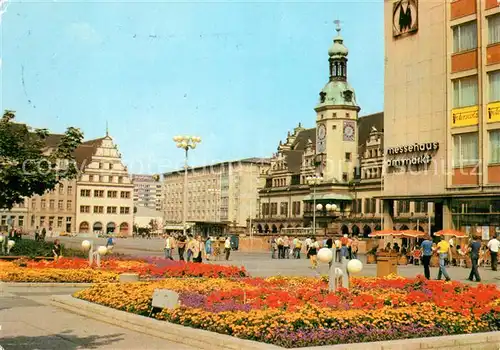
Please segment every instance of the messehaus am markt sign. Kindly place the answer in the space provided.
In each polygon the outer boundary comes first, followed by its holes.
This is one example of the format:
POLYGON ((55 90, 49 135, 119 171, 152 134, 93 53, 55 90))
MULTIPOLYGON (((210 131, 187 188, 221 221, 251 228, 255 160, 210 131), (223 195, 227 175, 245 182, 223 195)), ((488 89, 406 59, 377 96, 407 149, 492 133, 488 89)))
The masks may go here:
POLYGON ((431 163, 433 154, 437 152, 439 148, 439 142, 429 142, 427 143, 417 143, 409 145, 393 147, 388 148, 386 152, 388 159, 386 161, 387 170, 402 169, 407 169, 411 168, 419 170, 425 168, 431 163))

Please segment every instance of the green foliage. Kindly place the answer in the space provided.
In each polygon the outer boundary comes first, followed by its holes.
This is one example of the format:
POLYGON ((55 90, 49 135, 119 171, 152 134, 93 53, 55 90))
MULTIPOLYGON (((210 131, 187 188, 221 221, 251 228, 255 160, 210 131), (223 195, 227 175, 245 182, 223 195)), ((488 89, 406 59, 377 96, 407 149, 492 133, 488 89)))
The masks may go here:
POLYGON ((77 174, 77 169, 73 156, 74 151, 82 141, 83 135, 79 129, 71 127, 62 135, 55 149, 48 149, 46 140, 50 133, 45 129, 31 129, 27 125, 14 122, 15 112, 6 110, 0 122, 0 209, 11 209, 14 204, 22 203, 25 197, 30 197, 34 195, 41 195, 53 189, 61 180, 74 178, 77 174))
MULTIPOLYGON (((21 239, 23 240, 18 240, 12 249, 9 255, 20 256, 25 256, 30 258, 41 257, 52 257, 53 255, 52 250, 53 246, 53 242, 36 241, 29 239, 21 239)), ((66 248, 62 244, 62 255, 65 257, 87 257, 83 251, 66 248)))

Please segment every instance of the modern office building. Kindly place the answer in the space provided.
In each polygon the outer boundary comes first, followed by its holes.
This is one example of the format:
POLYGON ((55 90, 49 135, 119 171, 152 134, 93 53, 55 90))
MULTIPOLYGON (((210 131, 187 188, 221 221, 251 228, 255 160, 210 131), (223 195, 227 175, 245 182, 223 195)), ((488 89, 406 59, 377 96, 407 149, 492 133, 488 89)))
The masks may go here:
MULTIPOLYGON (((187 213, 186 222, 190 225, 206 223, 207 225, 211 223, 219 229, 244 232, 248 219, 256 215, 258 208, 258 190, 264 186, 262 174, 266 172, 269 166, 269 159, 249 158, 236 161, 226 162, 188 169, 187 202, 187 213)), ((182 224, 184 189, 184 171, 176 171, 163 174, 164 196, 164 224, 166 228, 177 228, 182 230, 182 224)))
POLYGON ((480 233, 485 240, 495 231, 500 231, 500 7, 497 0, 464 0, 446 1, 386 0, 384 5, 385 23, 385 96, 384 139, 385 145, 384 176, 384 227, 393 228, 394 202, 414 200, 431 203, 435 211, 434 231, 444 228, 455 228, 480 233))

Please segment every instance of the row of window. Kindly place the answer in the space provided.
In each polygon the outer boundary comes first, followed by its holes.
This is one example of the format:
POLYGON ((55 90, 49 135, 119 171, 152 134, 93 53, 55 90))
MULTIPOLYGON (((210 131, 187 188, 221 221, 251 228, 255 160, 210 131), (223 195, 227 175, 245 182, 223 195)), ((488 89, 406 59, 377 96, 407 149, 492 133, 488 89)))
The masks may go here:
MULTIPOLYGON (((68 211, 72 210, 72 200, 67 200, 65 205, 64 200, 58 200, 57 203, 57 209, 60 210, 64 210, 65 207, 68 211)), ((51 209, 55 209, 56 202, 53 198, 48 201, 48 208, 51 209)), ((42 210, 47 208, 47 200, 45 199, 41 199, 40 204, 42 210)), ((31 203, 32 209, 36 209, 36 198, 32 198, 31 203)))
MULTIPOLYGON (((24 216, 18 216, 16 221, 16 216, 10 216, 10 217, 12 220, 12 226, 15 227, 23 227, 24 225, 24 216)), ((6 226, 7 224, 7 216, 2 214, 0 222, 0 226, 6 226)))
MULTIPOLYGON (((475 133, 467 133, 454 135, 453 140, 454 151, 453 152, 453 167, 474 165, 478 163, 479 155, 479 150, 478 133, 474 132, 475 133)), ((489 141, 489 164, 500 164, 500 130, 493 130, 488 133, 489 141)))
MULTIPOLYGON (((81 189, 80 194, 81 197, 91 197, 92 190, 88 189, 81 189)), ((103 190, 94 190, 93 196, 96 198, 104 198, 105 191, 103 190)), ((107 193, 107 198, 118 198, 118 191, 114 190, 108 190, 107 193)), ((131 192, 129 191, 120 191, 120 198, 128 199, 131 198, 131 192)))
POLYGON ((89 175, 89 182, 95 182, 93 181, 100 182, 120 183, 123 183, 124 177, 122 176, 118 176, 98 175, 89 175))
MULTIPOLYGON (((49 230, 53 228, 54 228, 55 217, 53 216, 49 216, 48 219, 48 224, 49 230)), ((39 226, 40 228, 45 226, 46 221, 46 217, 42 215, 39 219, 39 226)), ((63 227, 63 221, 64 217, 57 217, 57 226, 58 228, 63 227)), ((72 219, 71 217, 66 217, 66 226, 71 225, 72 219)), ((33 214, 31 217, 31 227, 35 227, 35 217, 33 214)))
MULTIPOLYGON (((476 20, 473 21, 454 26, 452 29, 453 33, 453 52, 456 53, 476 49, 478 46, 478 33, 476 20)), ((487 17, 488 23, 488 44, 493 44, 500 43, 500 13, 487 17)))
MULTIPOLYGON (((278 215, 278 203, 262 203, 262 215, 278 215)), ((291 215, 293 216, 300 215, 300 211, 301 203, 300 201, 295 201, 291 203, 292 205, 292 210, 291 215)), ((287 202, 281 202, 280 205, 280 215, 283 216, 288 216, 289 203, 287 202)))
MULTIPOLYGON (((458 108, 470 106, 475 106, 479 104, 478 85, 478 80, 477 75, 475 75, 453 80, 453 108, 458 108)), ((489 86, 488 91, 488 102, 495 102, 500 101, 500 70, 496 70, 488 73, 488 82, 489 86)))
MULTIPOLYGON (((104 206, 93 206, 93 213, 96 214, 104 214, 104 206)), ((110 206, 106 207, 106 213, 109 214, 117 214, 117 211, 118 207, 114 206, 110 206)), ((91 206, 85 205, 81 205, 80 208, 80 213, 90 213, 91 211, 91 206)), ((120 207, 120 214, 130 214, 130 207, 120 207)))

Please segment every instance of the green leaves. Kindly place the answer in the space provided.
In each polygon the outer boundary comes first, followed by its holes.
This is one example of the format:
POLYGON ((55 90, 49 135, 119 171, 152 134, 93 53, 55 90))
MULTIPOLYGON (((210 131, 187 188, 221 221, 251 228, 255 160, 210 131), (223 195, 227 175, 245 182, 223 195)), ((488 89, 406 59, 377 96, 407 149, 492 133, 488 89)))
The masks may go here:
POLYGON ((34 195, 42 195, 47 191, 52 190, 61 180, 74 178, 77 173, 77 169, 74 158, 73 153, 83 140, 83 134, 78 128, 69 127, 64 135, 50 135, 47 129, 36 129, 32 131, 27 125, 15 123, 15 112, 7 109, 0 121, 0 209, 11 209, 14 204, 22 203, 25 197, 30 197, 34 195), (49 141, 49 137, 58 142, 49 141))

